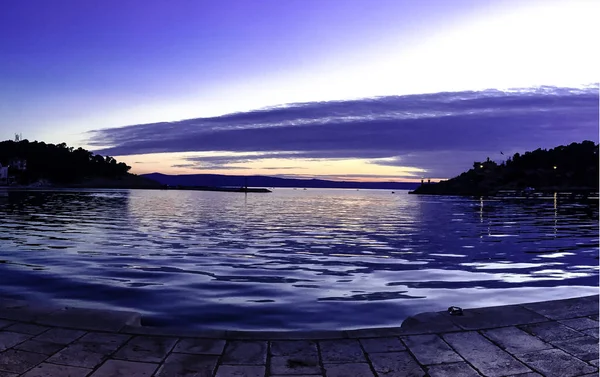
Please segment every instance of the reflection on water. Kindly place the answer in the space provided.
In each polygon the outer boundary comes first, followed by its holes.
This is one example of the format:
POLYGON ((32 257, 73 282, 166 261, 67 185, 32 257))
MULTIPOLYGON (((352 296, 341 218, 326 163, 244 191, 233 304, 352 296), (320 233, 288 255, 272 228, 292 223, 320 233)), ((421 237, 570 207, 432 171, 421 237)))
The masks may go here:
POLYGON ((31 192, 13 192, 0 200, 0 292, 38 300, 57 300, 69 304, 142 311, 149 324, 187 325, 208 328, 275 329, 338 328, 398 325, 406 316, 428 310, 442 310, 451 305, 471 307, 541 300, 598 293, 598 202, 570 202, 557 195, 542 199, 512 200, 411 196, 405 192, 392 196, 388 191, 306 190, 275 189, 273 193, 240 195, 236 193, 128 190, 31 192))

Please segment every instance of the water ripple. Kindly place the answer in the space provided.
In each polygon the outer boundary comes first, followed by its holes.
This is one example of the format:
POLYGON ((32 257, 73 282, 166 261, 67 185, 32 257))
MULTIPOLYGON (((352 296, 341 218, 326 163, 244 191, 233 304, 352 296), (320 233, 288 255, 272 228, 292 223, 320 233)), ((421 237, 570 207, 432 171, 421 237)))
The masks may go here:
POLYGON ((473 306, 496 305, 597 293, 598 277, 598 202, 569 202, 558 195, 544 200, 499 200, 391 195, 387 191, 365 190, 296 190, 277 189, 269 195, 205 192, 122 190, 101 190, 14 192, 0 199, 0 288, 4 294, 39 300, 57 300, 71 304, 141 311, 148 323, 236 329, 323 329, 397 325, 408 315, 427 310, 442 310, 450 305, 473 306))

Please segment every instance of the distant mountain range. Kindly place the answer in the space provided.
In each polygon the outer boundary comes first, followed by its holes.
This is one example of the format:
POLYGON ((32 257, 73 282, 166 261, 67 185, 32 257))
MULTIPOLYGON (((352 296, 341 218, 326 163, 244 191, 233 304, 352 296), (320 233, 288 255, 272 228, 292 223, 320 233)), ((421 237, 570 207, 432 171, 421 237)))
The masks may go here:
POLYGON ((417 188, 421 184, 406 182, 366 182, 334 181, 315 179, 295 179, 261 176, 241 176, 225 175, 205 174, 183 175, 167 175, 159 173, 143 174, 142 176, 154 180, 164 185, 175 186, 199 186, 222 187, 242 187, 246 185, 249 187, 262 187, 267 188, 271 187, 292 188, 345 188, 368 189, 381 189, 412 190, 417 188))

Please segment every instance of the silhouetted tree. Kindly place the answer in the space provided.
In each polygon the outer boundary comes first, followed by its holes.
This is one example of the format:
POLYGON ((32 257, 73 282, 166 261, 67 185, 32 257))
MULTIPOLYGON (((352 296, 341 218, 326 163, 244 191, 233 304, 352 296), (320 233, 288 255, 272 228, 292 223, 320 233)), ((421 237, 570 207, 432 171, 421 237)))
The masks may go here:
POLYGON ((25 139, 17 142, 11 140, 0 142, 0 163, 9 166, 12 160, 19 159, 27 161, 27 169, 19 174, 18 179, 21 183, 28 183, 44 178, 56 183, 74 183, 91 177, 118 178, 127 175, 130 167, 122 162, 118 163, 113 157, 104 157, 100 155, 96 155, 82 148, 68 147, 65 142, 55 145, 37 141, 31 142, 25 139))
POLYGON ((515 153, 513 157, 507 159, 505 164, 498 165, 489 159, 484 162, 474 162, 473 168, 452 179, 431 186, 418 189, 417 191, 444 192, 466 194, 480 194, 503 188, 512 188, 521 189, 527 187, 532 187, 538 189, 584 188, 589 189, 598 189, 600 161, 598 157, 599 145, 591 141, 585 141, 564 146, 560 146, 547 150, 539 148, 533 151, 528 151, 523 154, 515 153))

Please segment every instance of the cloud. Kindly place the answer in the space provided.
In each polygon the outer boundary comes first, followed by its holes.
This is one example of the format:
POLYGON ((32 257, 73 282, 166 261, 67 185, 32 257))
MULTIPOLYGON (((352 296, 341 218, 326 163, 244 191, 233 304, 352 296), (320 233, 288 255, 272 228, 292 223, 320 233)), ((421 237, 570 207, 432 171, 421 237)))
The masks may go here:
POLYGON ((281 167, 261 167, 261 169, 268 170, 299 170, 306 169, 306 167, 296 166, 285 166, 281 167))
POLYGON ((411 178, 419 178, 422 176, 417 174, 411 173, 403 173, 402 175, 396 176, 384 176, 376 174, 322 174, 317 176, 316 178, 314 174, 281 174, 271 175, 274 177, 284 178, 305 179, 314 179, 312 178, 320 179, 338 181, 369 180, 379 180, 386 179, 391 182, 400 181, 404 179, 411 178))
POLYGON ((186 168, 198 170, 217 170, 215 169, 224 170, 245 170, 252 169, 249 167, 231 166, 225 165, 205 164, 207 165, 196 163, 188 163, 184 164, 176 164, 171 167, 178 168, 186 168))
POLYGON ((262 159, 282 158, 295 159, 369 159, 375 164, 426 169, 430 176, 441 177, 456 174, 471 166, 473 161, 487 157, 497 159, 501 150, 506 155, 540 147, 545 148, 586 139, 598 141, 599 104, 598 85, 582 89, 543 87, 502 92, 494 90, 383 97, 357 100, 293 104, 215 117, 136 125, 91 131, 89 143, 96 146, 109 146, 95 152, 116 156, 152 153, 177 152, 239 152, 234 156, 191 157, 187 159, 195 166, 207 169, 262 159))

